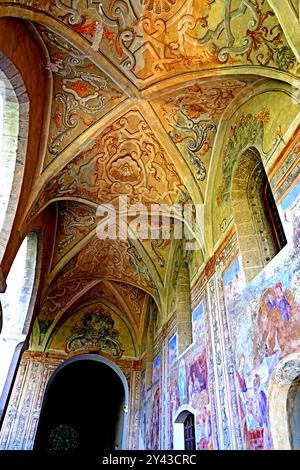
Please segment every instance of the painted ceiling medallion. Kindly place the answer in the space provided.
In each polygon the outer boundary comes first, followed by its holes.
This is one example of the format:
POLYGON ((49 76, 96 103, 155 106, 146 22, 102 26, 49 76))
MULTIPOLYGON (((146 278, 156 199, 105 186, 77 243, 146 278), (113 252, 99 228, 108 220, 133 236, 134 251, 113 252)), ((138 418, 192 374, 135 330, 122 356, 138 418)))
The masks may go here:
POLYGON ((126 154, 126 155, 115 160, 111 165, 110 170, 108 175, 112 181, 132 184, 134 186, 139 184, 141 180, 142 174, 142 169, 136 160, 130 155, 126 154))
POLYGON ((79 327, 73 327, 74 333, 67 342, 66 347, 67 352, 82 350, 100 350, 101 352, 105 352, 115 357, 120 357, 123 352, 122 346, 118 340, 119 332, 114 327, 114 322, 110 314, 101 307, 94 306, 90 308, 82 319, 79 327))

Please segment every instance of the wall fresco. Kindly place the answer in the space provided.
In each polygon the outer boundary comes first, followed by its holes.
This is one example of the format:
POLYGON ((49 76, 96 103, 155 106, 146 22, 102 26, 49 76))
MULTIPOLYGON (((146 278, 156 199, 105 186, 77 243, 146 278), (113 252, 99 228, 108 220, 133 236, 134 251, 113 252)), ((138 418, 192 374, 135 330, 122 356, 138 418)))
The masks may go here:
MULTIPOLYGON (((204 305, 201 302, 193 312, 194 342, 191 348, 178 360, 169 367, 169 418, 170 448, 173 448, 173 428, 174 418, 179 407, 189 405, 195 412, 196 446, 198 450, 209 449, 213 448, 212 435, 212 423, 208 382, 207 359, 207 349, 206 345, 207 341, 204 305)), ((174 348, 176 335, 169 340, 169 355, 174 361, 174 355, 172 351, 174 348)))
POLYGON ((146 373, 144 369, 141 374, 141 389, 140 393, 139 414, 139 431, 138 448, 141 450, 146 449, 146 445, 147 423, 147 412, 146 405, 147 401, 146 380, 146 373))
POLYGON ((300 198, 299 187, 297 183, 280 203, 282 213, 287 217, 285 227, 292 222, 293 228, 293 236, 288 244, 262 271, 244 290, 242 295, 236 296, 234 302, 226 304, 228 313, 230 332, 234 353, 236 383, 239 405, 240 420, 245 448, 250 449, 268 449, 272 448, 268 418, 268 404, 267 400, 270 377, 278 361, 288 354, 299 350, 300 342, 300 330, 299 326, 300 316, 299 265, 299 251, 298 236, 299 232, 300 198))
POLYGON ((231 266, 223 273, 224 291, 226 305, 229 310, 232 307, 244 288, 245 282, 243 275, 243 272, 241 266, 241 260, 239 256, 238 258, 234 260, 231 266))
POLYGON ((291 190, 290 190, 288 194, 280 203, 279 210, 284 228, 287 240, 291 242, 298 242, 294 236, 294 228, 297 223, 300 201, 300 180, 298 180, 291 190))
POLYGON ((161 360, 160 355, 158 355, 154 358, 153 363, 153 372, 152 381, 154 384, 158 382, 160 380, 161 372, 161 360))
POLYGON ((172 367, 177 360, 177 353, 178 355, 177 348, 177 335, 175 334, 169 342, 169 350, 168 363, 169 367, 172 367))
POLYGON ((151 423, 148 441, 149 441, 149 449, 156 450, 160 450, 160 440, 161 418, 161 390, 159 386, 157 386, 152 389, 153 396, 151 406, 151 418, 150 423, 151 423))

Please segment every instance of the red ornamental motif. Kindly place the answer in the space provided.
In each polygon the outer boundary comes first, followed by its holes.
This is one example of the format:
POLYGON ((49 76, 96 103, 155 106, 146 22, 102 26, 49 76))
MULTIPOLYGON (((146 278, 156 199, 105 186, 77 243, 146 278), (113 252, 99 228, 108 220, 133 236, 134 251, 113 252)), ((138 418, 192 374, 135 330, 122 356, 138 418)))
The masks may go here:
POLYGON ((103 29, 103 38, 107 40, 109 42, 114 43, 115 38, 115 34, 107 29, 105 26, 103 29))
POLYGON ((85 97, 93 93, 93 90, 91 86, 82 81, 78 81, 74 83, 72 83, 68 86, 73 89, 81 98, 85 97))
POLYGON ((192 118, 197 118, 201 116, 201 114, 205 113, 206 111, 202 106, 196 103, 193 103, 189 105, 188 104, 186 112, 192 118))
POLYGON ((73 30, 77 32, 78 33, 86 35, 92 38, 94 34, 96 29, 97 23, 98 22, 94 21, 91 23, 86 23, 88 17, 84 16, 83 19, 80 24, 76 24, 71 26, 73 30))

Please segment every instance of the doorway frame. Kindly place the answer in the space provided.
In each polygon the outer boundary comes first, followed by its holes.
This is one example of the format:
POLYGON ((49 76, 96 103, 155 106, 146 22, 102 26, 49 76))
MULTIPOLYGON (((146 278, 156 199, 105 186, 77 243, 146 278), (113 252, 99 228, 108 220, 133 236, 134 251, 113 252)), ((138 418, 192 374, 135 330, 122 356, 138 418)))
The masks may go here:
POLYGON ((300 374, 300 353, 296 352, 288 355, 281 359, 273 372, 270 382, 268 391, 269 415, 269 422, 271 438, 274 450, 292 450, 290 435, 288 409, 288 401, 289 391, 293 382, 300 374))
MULTIPOLYGON (((127 428, 129 409, 129 389, 127 381, 125 376, 119 367, 111 361, 105 357, 96 354, 89 353, 85 354, 80 354, 67 359, 63 363, 58 366, 52 374, 49 379, 44 393, 42 406, 40 411, 39 420, 41 419, 47 398, 48 392, 51 385, 58 373, 63 369, 69 365, 73 363, 82 361, 87 360, 92 361, 99 362, 109 367, 117 374, 121 381, 123 386, 124 394, 124 400, 122 416, 123 420, 123 425, 120 426, 120 430, 122 427, 122 440, 121 438, 122 445, 120 450, 126 450, 127 436, 127 428)), ((118 436, 119 429, 115 429, 118 436)), ((39 423, 37 427, 37 431, 38 433, 39 423)), ((36 433, 35 440, 36 441, 37 434, 36 433)))
POLYGON ((184 422, 186 418, 189 414, 194 414, 194 423, 195 441, 195 445, 197 445, 196 430, 196 410, 187 404, 181 406, 177 411, 173 419, 173 444, 174 450, 185 450, 184 431, 184 422))

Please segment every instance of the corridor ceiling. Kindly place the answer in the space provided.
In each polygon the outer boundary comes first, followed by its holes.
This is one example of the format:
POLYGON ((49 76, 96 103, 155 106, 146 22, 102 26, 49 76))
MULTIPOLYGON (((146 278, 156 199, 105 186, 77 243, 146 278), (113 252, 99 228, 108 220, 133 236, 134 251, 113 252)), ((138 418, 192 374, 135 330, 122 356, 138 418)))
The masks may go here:
MULTIPOLYGON (((43 290, 37 308, 40 332, 39 347, 48 348, 52 332, 74 311, 96 302, 104 308, 124 315, 140 346, 149 300, 152 296, 165 319, 169 285, 174 285, 180 244, 174 240, 100 240, 96 234, 97 219, 96 210, 99 204, 110 203, 117 206, 119 195, 128 196, 128 204, 173 204, 177 202, 200 204, 206 201, 207 183, 219 128, 242 100, 246 98, 261 77, 278 79, 288 73, 297 81, 298 67, 295 57, 269 2, 262 0, 103 0, 17 0, 10 2, 0 0, 0 16, 14 16, 27 21, 32 34, 39 36, 45 47, 46 67, 52 81, 45 130, 48 136, 46 149, 41 154, 22 223, 24 227, 34 226, 34 222, 49 206, 55 207, 54 242, 48 271, 42 273, 43 290)), ((206 246, 197 255, 199 270, 209 258, 206 246)), ((296 10, 298 2, 291 2, 296 10)))

